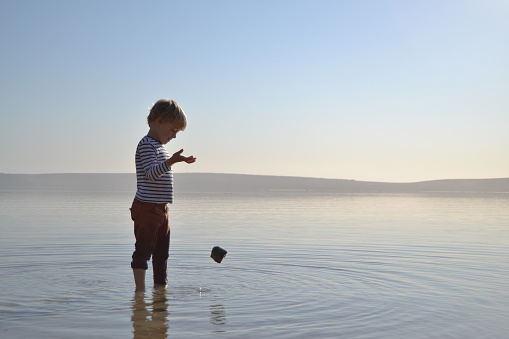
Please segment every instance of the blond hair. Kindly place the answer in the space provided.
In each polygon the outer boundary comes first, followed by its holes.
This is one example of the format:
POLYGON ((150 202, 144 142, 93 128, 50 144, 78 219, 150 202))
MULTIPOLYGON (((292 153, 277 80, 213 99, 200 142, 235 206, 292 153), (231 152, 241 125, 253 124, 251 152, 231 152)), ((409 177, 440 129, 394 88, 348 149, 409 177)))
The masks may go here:
POLYGON ((161 121, 173 121, 177 123, 178 127, 181 131, 185 130, 187 123, 187 118, 184 112, 177 102, 173 100, 165 99, 160 99, 153 105, 147 118, 148 125, 152 128, 152 124, 159 118, 162 118, 161 121))

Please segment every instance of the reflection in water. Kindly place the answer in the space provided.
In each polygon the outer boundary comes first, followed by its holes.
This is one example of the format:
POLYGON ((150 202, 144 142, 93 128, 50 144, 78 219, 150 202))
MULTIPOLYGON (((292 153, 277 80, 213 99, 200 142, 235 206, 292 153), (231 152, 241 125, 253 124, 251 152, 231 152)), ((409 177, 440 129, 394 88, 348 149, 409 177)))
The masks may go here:
POLYGON ((214 333, 225 333, 227 328, 223 325, 226 325, 226 312, 223 304, 219 303, 216 301, 217 302, 213 302, 210 306, 210 323, 216 327, 216 330, 211 332, 214 333))
MULTIPOLYGON (((226 325, 226 316, 225 309, 224 305, 217 303, 215 303, 210 305, 210 322, 214 325, 226 325)), ((225 330, 220 330, 220 328, 213 332, 216 333, 225 332, 225 330)))
MULTIPOLYGON (((154 288, 151 300, 147 299, 145 292, 135 292, 132 303, 132 315, 131 319, 133 328, 133 338, 138 339, 147 338, 166 339, 170 337, 169 330, 169 324, 168 297, 166 288, 154 288)), ((209 308, 210 312, 210 322, 216 330, 211 333, 221 333, 226 332, 226 316, 225 307, 219 300, 209 300, 210 304, 209 308)), ((202 289, 200 287, 200 300, 201 294, 202 289)))
POLYGON ((163 288, 153 290, 152 302, 145 301, 145 292, 136 292, 133 299, 132 310, 133 338, 136 339, 149 338, 166 339, 168 336, 169 323, 168 314, 168 304, 166 294, 166 290, 163 288))

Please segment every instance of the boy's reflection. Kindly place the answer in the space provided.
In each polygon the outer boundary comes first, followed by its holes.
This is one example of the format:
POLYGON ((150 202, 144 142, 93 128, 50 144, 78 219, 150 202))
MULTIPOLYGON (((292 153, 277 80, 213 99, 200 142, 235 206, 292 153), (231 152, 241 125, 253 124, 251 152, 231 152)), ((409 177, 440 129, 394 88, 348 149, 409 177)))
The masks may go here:
POLYGON ((144 292, 138 292, 134 295, 132 307, 133 313, 131 318, 133 327, 133 339, 150 338, 166 339, 168 336, 169 323, 168 310, 168 304, 165 289, 154 289, 152 297, 152 302, 145 302, 145 296, 144 292))

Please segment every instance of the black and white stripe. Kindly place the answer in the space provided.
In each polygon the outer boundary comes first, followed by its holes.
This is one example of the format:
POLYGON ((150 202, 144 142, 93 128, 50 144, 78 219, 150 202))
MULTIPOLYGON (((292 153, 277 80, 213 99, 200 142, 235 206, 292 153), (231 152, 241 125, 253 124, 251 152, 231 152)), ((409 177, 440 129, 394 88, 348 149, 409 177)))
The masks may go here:
POLYGON ((138 144, 135 157, 137 178, 137 186, 136 199, 147 202, 158 203, 173 203, 173 176, 171 168, 167 167, 166 160, 171 157, 163 145, 151 137, 145 136, 138 144))

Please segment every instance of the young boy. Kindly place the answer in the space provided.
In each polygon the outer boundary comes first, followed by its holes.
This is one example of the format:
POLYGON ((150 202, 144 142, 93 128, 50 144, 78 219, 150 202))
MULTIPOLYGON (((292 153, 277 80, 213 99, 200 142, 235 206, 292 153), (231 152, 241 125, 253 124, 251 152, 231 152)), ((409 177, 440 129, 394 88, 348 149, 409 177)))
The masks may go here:
POLYGON ((173 197, 173 178, 171 166, 179 162, 194 163, 196 159, 192 156, 182 156, 183 150, 178 151, 170 157, 164 145, 176 137, 178 132, 185 130, 187 123, 186 115, 179 105, 173 100, 161 99, 154 104, 147 118, 150 129, 147 135, 141 139, 137 147, 135 158, 137 179, 137 191, 131 209, 131 217, 134 222, 134 230, 136 241, 131 263, 137 292, 145 290, 145 273, 148 268, 147 262, 152 258, 154 285, 167 285, 167 260, 169 256, 169 246, 170 230, 168 214, 168 204, 172 203, 173 197))

